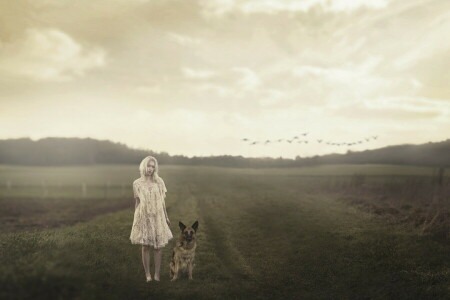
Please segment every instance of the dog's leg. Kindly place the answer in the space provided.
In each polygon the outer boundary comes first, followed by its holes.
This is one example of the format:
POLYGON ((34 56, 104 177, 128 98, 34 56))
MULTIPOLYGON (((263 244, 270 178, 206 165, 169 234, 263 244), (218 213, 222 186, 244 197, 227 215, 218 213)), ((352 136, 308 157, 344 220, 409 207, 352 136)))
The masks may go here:
POLYGON ((172 281, 176 280, 178 278, 179 268, 179 263, 177 259, 174 264, 174 274, 171 280, 172 281))
POLYGON ((174 275, 174 263, 173 259, 170 263, 169 268, 170 266, 170 278, 172 279, 174 275))
POLYGON ((192 275, 193 267, 193 261, 192 259, 189 263, 188 267, 189 275, 189 280, 192 280, 193 279, 192 275))
POLYGON ((172 279, 174 277, 175 271, 175 266, 176 262, 175 261, 175 250, 174 252, 173 250, 172 257, 170 264, 170 278, 172 279))

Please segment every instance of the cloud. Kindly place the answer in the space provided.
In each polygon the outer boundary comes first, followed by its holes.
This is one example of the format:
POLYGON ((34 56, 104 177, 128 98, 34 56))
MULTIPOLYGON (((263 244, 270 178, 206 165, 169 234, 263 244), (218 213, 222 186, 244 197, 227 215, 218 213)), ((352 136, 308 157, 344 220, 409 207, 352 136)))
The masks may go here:
POLYGON ((420 97, 388 97, 380 99, 375 99, 371 101, 366 101, 365 106, 369 109, 380 110, 384 110, 384 109, 400 111, 413 114, 422 115, 431 115, 433 116, 448 115, 450 108, 450 104, 443 104, 442 101, 420 97))
POLYGON ((335 67, 324 67, 309 65, 302 65, 296 66, 291 69, 291 74, 299 79, 298 85, 304 88, 300 91, 304 95, 314 95, 313 97, 321 99, 321 103, 327 105, 336 106, 346 105, 349 103, 359 102, 370 97, 370 98, 385 93, 389 90, 395 88, 396 82, 391 79, 385 78, 374 73, 373 71, 382 59, 373 57, 367 59, 361 63, 335 67))
POLYGON ((205 0, 201 2, 204 9, 204 13, 207 17, 214 15, 222 15, 232 11, 236 11, 247 14, 258 13, 264 13, 269 14, 286 11, 291 12, 307 12, 316 7, 321 7, 324 11, 335 12, 352 12, 361 8, 376 9, 382 9, 388 6, 388 0, 308 0, 304 1, 292 0, 219 0, 205 0))
POLYGON ((183 66, 182 71, 185 77, 192 79, 207 79, 212 77, 217 73, 212 71, 206 70, 195 70, 190 68, 184 67, 183 66))
POLYGON ((105 51, 99 48, 84 48, 67 34, 57 29, 47 28, 29 28, 25 32, 22 38, 12 43, 7 43, 0 45, 0 71, 6 76, 14 76, 25 77, 41 81, 65 81, 82 76, 89 70, 100 67, 105 65, 105 51))
POLYGON ((450 111, 450 104, 444 104, 440 101, 421 97, 383 97, 364 101, 335 108, 328 108, 326 111, 332 115, 348 118, 374 121, 377 120, 385 122, 389 120, 393 122, 393 124, 405 121, 420 119, 431 121, 434 120, 441 121, 448 118, 450 111))
POLYGON ((252 70, 248 68, 242 67, 234 67, 230 70, 240 73, 242 75, 241 79, 238 80, 238 83, 239 87, 246 91, 249 91, 254 90, 261 85, 261 81, 257 74, 252 70))
POLYGON ((140 94, 148 95, 149 94, 159 94, 162 92, 160 87, 158 86, 138 86, 135 91, 140 94))
POLYGON ((201 42, 202 41, 198 38, 194 38, 187 35, 184 35, 172 32, 168 32, 167 35, 169 39, 181 45, 186 46, 192 46, 199 45, 201 42))
POLYGON ((202 83, 204 84, 197 85, 194 89, 201 93, 205 93, 209 95, 213 95, 221 98, 226 97, 233 96, 234 92, 234 89, 216 84, 208 83, 202 83))
POLYGON ((403 53, 397 57, 393 64, 396 70, 404 70, 410 68, 422 60, 431 57, 437 53, 445 51, 449 54, 450 48, 450 39, 442 38, 442 37, 447 35, 450 31, 450 13, 445 13, 430 22, 428 26, 417 36, 419 37, 410 43, 414 43, 414 47, 410 47, 403 53))
POLYGON ((277 104, 279 104, 282 99, 287 94, 279 90, 270 89, 266 91, 265 90, 264 95, 259 101, 262 106, 268 106, 268 107, 272 106, 272 107, 276 105, 277 104))

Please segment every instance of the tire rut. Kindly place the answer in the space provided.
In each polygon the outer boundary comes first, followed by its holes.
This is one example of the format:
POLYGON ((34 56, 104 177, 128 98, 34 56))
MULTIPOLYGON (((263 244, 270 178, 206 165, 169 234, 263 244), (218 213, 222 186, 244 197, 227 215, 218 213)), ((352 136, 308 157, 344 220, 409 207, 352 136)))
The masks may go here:
MULTIPOLYGON (((225 232, 221 230, 217 220, 214 219, 215 213, 215 208, 207 201, 201 197, 195 197, 195 193, 191 190, 192 195, 197 199, 199 213, 205 223, 204 227, 208 237, 214 246, 214 251, 223 263, 228 273, 231 278, 244 280, 249 279, 251 275, 244 267, 248 267, 243 264, 243 259, 240 255, 237 249, 233 248, 226 242, 229 238, 225 232)), ((240 280, 234 282, 239 282, 240 280)))

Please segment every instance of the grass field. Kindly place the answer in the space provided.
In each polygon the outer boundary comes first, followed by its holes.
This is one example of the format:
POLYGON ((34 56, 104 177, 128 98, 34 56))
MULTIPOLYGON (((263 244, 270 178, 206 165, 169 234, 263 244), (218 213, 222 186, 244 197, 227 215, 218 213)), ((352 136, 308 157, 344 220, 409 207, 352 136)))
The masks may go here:
MULTIPOLYGON (((420 230, 407 223, 392 224, 382 215, 374 214, 341 200, 342 196, 359 190, 347 188, 357 174, 364 174, 366 189, 378 194, 376 186, 386 180, 407 183, 413 178, 419 182, 431 180, 434 170, 428 168, 360 165, 356 166, 325 166, 314 168, 276 169, 244 169, 200 167, 160 166, 168 190, 166 203, 173 234, 179 235, 178 221, 188 224, 199 221, 197 254, 193 282, 188 281, 186 276, 175 282, 169 282, 169 262, 174 240, 164 249, 161 267, 161 282, 146 283, 139 246, 129 244, 134 205, 130 183, 138 176, 137 166, 117 166, 49 168, 0 166, 0 204, 2 225, 7 217, 5 207, 19 215, 27 209, 21 227, 11 218, 8 227, 0 233, 0 299, 28 298, 137 299, 212 299, 448 299, 450 295, 450 245, 448 241, 429 235, 420 235, 420 230), (30 220, 50 227, 34 226, 30 220), (83 182, 87 187, 83 195, 83 182), (66 217, 58 217, 58 211, 66 217)), ((151 269, 154 273, 152 256, 151 269)))

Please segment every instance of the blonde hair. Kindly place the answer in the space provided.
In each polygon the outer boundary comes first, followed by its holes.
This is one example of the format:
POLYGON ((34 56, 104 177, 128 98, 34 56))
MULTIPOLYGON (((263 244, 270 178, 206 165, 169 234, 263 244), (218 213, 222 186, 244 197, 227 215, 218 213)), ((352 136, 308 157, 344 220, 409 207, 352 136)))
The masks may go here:
POLYGON ((158 172, 159 174, 159 167, 158 162, 156 158, 152 156, 146 156, 141 162, 139 166, 139 170, 141 178, 144 179, 145 179, 145 177, 147 165, 150 160, 154 162, 155 164, 155 169, 151 177, 154 181, 159 182, 160 176, 159 178, 158 172))

